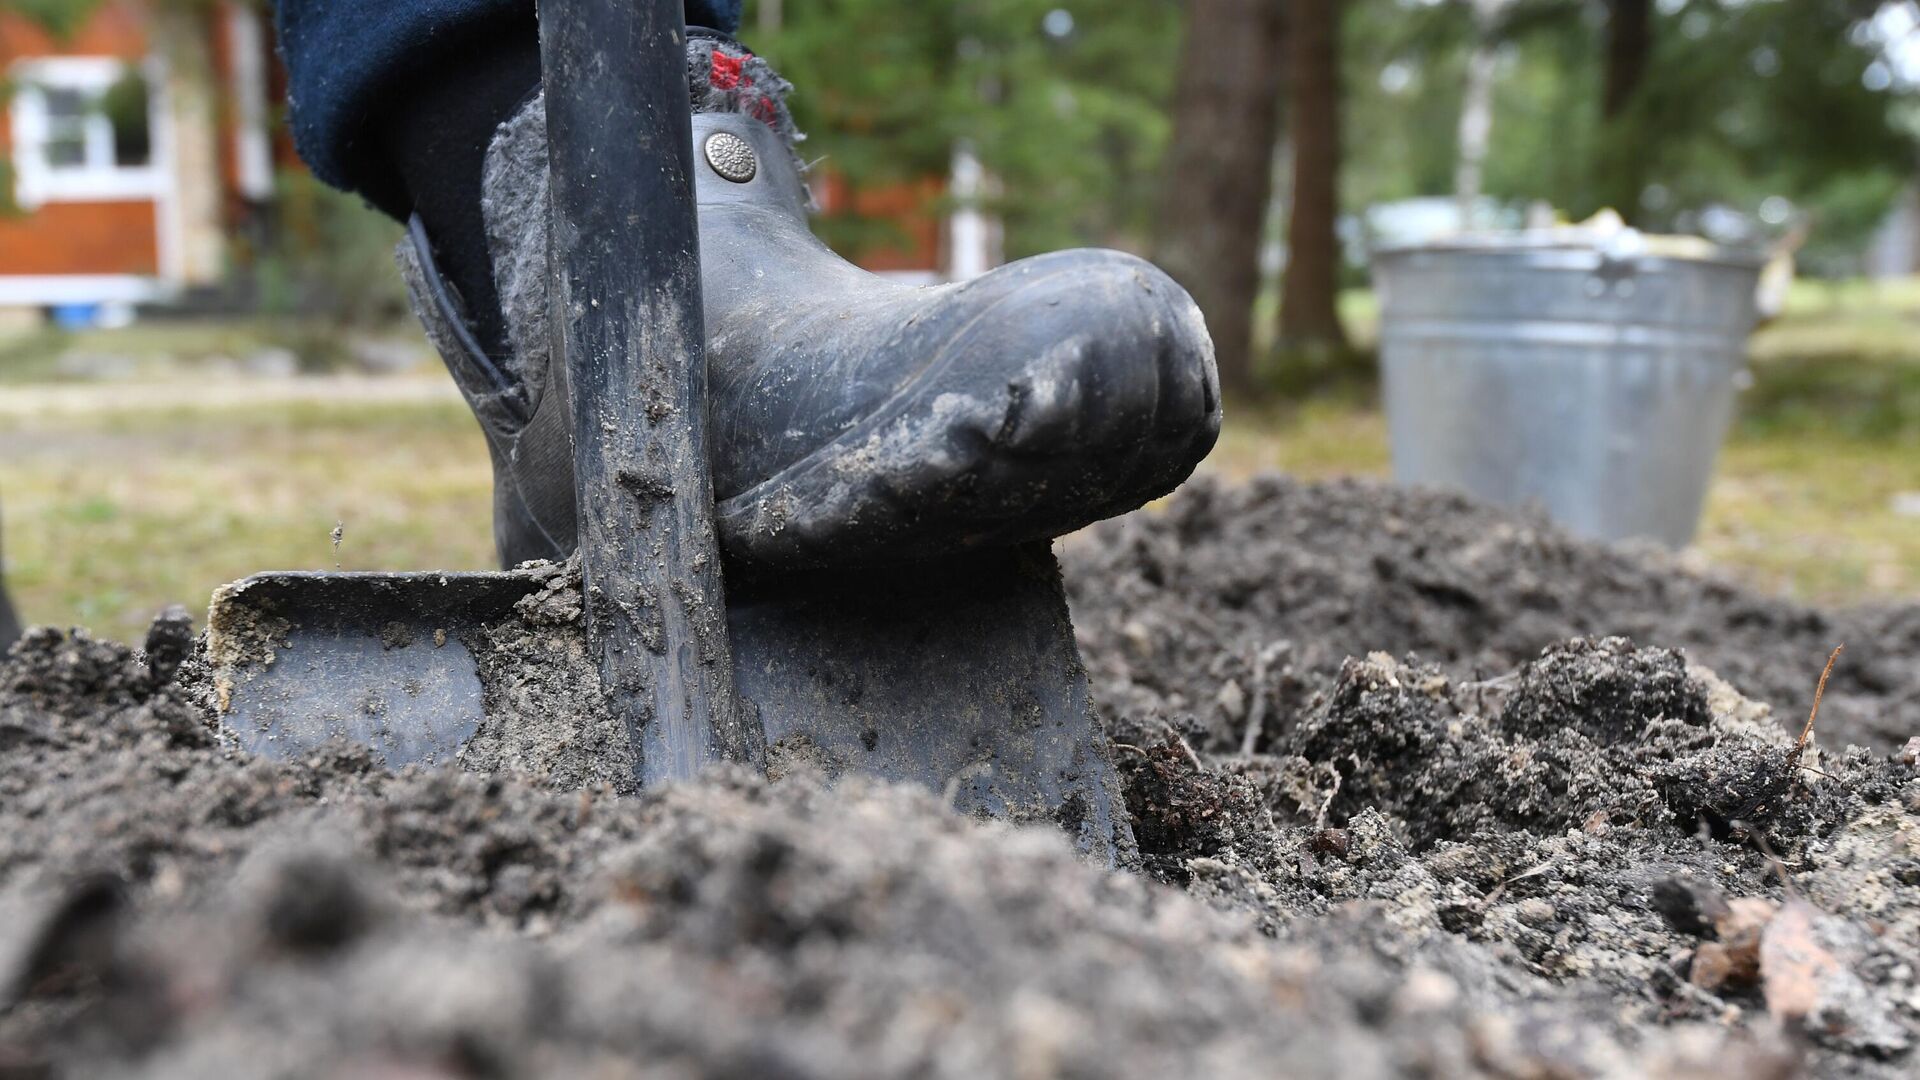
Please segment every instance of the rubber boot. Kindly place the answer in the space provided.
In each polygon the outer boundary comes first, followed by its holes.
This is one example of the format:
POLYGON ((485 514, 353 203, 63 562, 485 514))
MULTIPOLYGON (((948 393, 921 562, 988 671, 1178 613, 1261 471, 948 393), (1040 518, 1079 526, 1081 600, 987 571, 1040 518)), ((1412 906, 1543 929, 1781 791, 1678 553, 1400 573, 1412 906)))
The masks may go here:
MULTIPOLYGON (((966 283, 918 288, 879 278, 840 259, 813 236, 781 79, 738 44, 709 34, 690 41, 695 151, 714 475, 722 548, 736 565, 782 569, 858 565, 919 559, 1057 536, 1164 495, 1188 476, 1217 439, 1221 408, 1211 343, 1196 305, 1176 283, 1145 261, 1110 250, 1067 251, 1019 261, 966 283)), ((504 563, 563 556, 572 549, 575 525, 565 372, 548 340, 547 176, 544 102, 537 95, 500 128, 486 158, 483 209, 512 354, 496 362, 476 345, 458 297, 436 269, 424 229, 413 227, 399 257, 424 323, 486 430, 496 466, 496 536, 504 563)))

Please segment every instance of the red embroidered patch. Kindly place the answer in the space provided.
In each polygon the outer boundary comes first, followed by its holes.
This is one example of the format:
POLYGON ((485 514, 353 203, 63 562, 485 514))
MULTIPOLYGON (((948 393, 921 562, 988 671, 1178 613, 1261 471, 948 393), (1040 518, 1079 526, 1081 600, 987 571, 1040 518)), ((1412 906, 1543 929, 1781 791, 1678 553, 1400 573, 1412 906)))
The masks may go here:
POLYGON ((717 50, 712 53, 712 60, 710 74, 710 83, 714 88, 722 90, 733 90, 739 85, 745 57, 730 57, 717 50))

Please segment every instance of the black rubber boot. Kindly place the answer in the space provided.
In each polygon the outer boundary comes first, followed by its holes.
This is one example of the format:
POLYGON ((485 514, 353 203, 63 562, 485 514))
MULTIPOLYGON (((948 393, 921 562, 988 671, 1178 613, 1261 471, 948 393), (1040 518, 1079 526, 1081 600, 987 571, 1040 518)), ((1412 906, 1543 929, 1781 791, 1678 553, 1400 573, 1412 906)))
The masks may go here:
MULTIPOLYGON (((1071 251, 1022 260, 964 284, 912 288, 870 275, 833 255, 806 227, 806 197, 777 95, 756 97, 700 84, 705 71, 783 88, 764 64, 731 43, 709 39, 692 45, 695 106, 736 103, 743 111, 707 111, 694 118, 714 477, 723 549, 738 564, 786 569, 899 561, 1052 537, 1137 507, 1182 482, 1216 441, 1221 408, 1211 345, 1198 309, 1179 286, 1147 262, 1113 251, 1071 251)), ((574 511, 565 374, 549 346, 544 103, 537 96, 499 130, 486 160, 483 205, 511 355, 490 359, 475 343, 458 299, 437 272, 424 231, 414 228, 400 258, 424 321, 486 429, 496 464, 496 536, 505 563, 564 555, 573 547, 574 511)))

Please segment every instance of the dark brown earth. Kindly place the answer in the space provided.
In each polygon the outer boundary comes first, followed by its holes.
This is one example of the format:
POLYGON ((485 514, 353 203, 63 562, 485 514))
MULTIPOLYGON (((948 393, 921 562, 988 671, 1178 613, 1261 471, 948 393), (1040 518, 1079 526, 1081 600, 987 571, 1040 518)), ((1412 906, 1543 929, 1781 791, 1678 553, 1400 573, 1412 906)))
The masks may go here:
MULTIPOLYGON (((961 820, 923 793, 846 781, 828 791, 804 770, 775 784, 733 774, 627 797, 545 748, 568 740, 552 728, 484 733, 456 769, 386 775, 349 747, 286 765, 242 758, 215 734, 200 659, 177 660, 49 631, 32 634, 0 669, 0 1076, 1527 1076, 1912 1076, 1920 1022, 1920 742, 1920 608, 1828 614, 1761 599, 1645 552, 1605 551, 1461 501, 1360 486, 1261 481, 1239 489, 1197 484, 1166 506, 1075 538, 1064 552, 1085 650, 1108 713, 1145 866, 1110 875, 1074 861, 1059 835, 961 820), (1846 640, 1811 746, 1796 741, 1821 664, 1846 640)), ((569 584, 560 574, 533 614, 566 622, 569 584)), ((503 632, 482 661, 508 663, 533 642, 503 632)))
POLYGON ((1235 486, 1197 478, 1157 513, 1135 513, 1069 539, 1063 554, 1081 643, 1108 714, 1192 713, 1208 726, 1210 746, 1238 750, 1247 713, 1265 704, 1259 745, 1297 720, 1350 656, 1415 654, 1464 681, 1496 680, 1559 640, 1616 635, 1683 651, 1756 699, 1803 719, 1824 660, 1835 644, 1847 645, 1821 709, 1824 742, 1891 748, 1920 733, 1920 604, 1832 612, 1763 597, 1720 577, 1692 572, 1658 548, 1607 548, 1576 541, 1534 516, 1507 513, 1460 498, 1355 481, 1308 485, 1275 476, 1235 486))

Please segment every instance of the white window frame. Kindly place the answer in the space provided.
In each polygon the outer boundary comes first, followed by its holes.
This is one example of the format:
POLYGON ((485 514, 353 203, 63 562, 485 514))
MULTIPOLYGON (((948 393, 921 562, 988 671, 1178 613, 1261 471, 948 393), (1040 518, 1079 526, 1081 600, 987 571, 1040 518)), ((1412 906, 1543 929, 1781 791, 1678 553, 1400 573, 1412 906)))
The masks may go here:
POLYGON ((112 125, 105 116, 89 116, 87 133, 89 163, 79 167, 50 165, 44 150, 50 121, 42 87, 76 91, 97 100, 125 75, 129 62, 115 57, 56 57, 21 60, 12 65, 9 75, 16 87, 10 107, 16 204, 28 210, 46 203, 157 200, 163 195, 162 173, 158 165, 161 124, 151 73, 145 73, 149 83, 149 128, 154 144, 147 164, 133 167, 112 164, 112 125))

